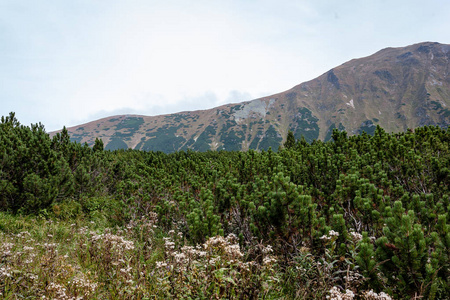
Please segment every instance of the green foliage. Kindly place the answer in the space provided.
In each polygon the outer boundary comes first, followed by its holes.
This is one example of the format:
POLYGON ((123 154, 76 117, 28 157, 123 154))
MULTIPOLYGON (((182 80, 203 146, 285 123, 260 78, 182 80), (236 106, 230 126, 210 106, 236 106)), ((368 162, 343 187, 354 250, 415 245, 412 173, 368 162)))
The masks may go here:
MULTIPOLYGON (((128 129, 130 131, 137 131, 140 127, 141 125, 145 123, 144 119, 141 117, 127 117, 127 118, 123 120, 116 126, 116 130, 124 129, 128 129)), ((112 119, 109 121, 113 121, 112 119)))
POLYGON ((295 138, 293 133, 290 129, 288 132, 288 134, 286 140, 284 144, 284 147, 288 149, 294 148, 295 146, 295 138))
POLYGON ((375 256, 374 246, 372 242, 369 237, 367 232, 362 232, 362 239, 359 244, 359 251, 356 258, 356 261, 359 266, 362 273, 366 278, 370 279, 371 285, 377 285, 378 281, 377 273, 378 269, 377 263, 374 256, 375 256))
MULTIPOLYGON (((157 225, 164 233, 174 229, 182 234, 185 243, 204 243, 215 236, 235 234, 241 246, 249 250, 247 260, 258 261, 257 243, 271 244, 275 255, 282 257, 278 269, 291 287, 282 288, 289 296, 296 298, 292 285, 305 297, 312 297, 304 287, 308 284, 322 290, 319 297, 324 297, 333 286, 349 288, 355 292, 373 290, 378 293, 384 291, 396 298, 419 296, 431 299, 443 299, 450 293, 449 270, 450 229, 448 213, 450 206, 450 130, 431 126, 422 127, 405 133, 389 134, 377 125, 371 135, 364 133, 349 137, 345 131, 332 130, 330 142, 323 142, 290 132, 285 147, 277 151, 209 151, 201 153, 189 150, 172 153, 130 150, 104 151, 101 140, 97 140, 94 149, 71 141, 66 129, 51 139, 41 125, 21 126, 12 112, 8 117, 3 117, 0 126, 0 210, 14 213, 33 214, 38 218, 54 218, 58 220, 90 220, 101 228, 124 225, 156 212, 158 219, 157 225), (303 271, 307 266, 312 271, 303 271)), ((232 291, 225 278, 234 278, 224 269, 211 278, 220 294, 220 289, 232 291)), ((164 134, 174 135, 179 128, 168 127, 152 136, 154 141, 165 142, 164 134)), ((200 148, 210 141, 216 129, 210 128, 207 135, 198 138, 200 148)), ((300 119, 314 127, 314 117, 302 110, 300 119)), ((101 270, 104 279, 111 275, 109 267, 101 270)), ((264 148, 262 136, 253 144, 264 148)), ((96 248, 99 252, 104 245, 92 245, 96 248)), ((9 226, 6 218, 1 227, 9 226)))
POLYGON ((96 139, 93 147, 93 151, 96 152, 100 152, 104 150, 104 144, 102 140, 97 138, 96 139))
POLYGON ((172 126, 166 125, 160 128, 155 132, 147 133, 147 136, 151 138, 146 141, 143 145, 141 149, 145 151, 153 151, 160 148, 162 152, 168 153, 172 152, 181 147, 186 140, 182 137, 176 135, 177 130, 183 125, 176 126, 172 126))
POLYGON ((196 141, 192 140, 193 144, 192 149, 196 151, 200 151, 204 152, 209 150, 210 149, 210 145, 212 142, 212 138, 216 133, 216 132, 215 128, 211 125, 210 125, 205 128, 205 129, 198 137, 196 141))
POLYGON ((415 292, 420 289, 423 284, 428 284, 431 282, 426 282, 426 267, 428 255, 428 246, 431 246, 425 238, 423 228, 415 222, 415 215, 413 211, 406 213, 400 201, 396 201, 386 221, 387 224, 383 231, 385 235, 377 240, 377 255, 380 260, 388 260, 382 266, 384 273, 388 275, 387 278, 401 295, 408 294, 412 295, 415 292))
POLYGON ((244 137, 243 132, 239 131, 237 132, 236 133, 232 127, 236 125, 236 121, 232 120, 227 120, 227 121, 222 128, 219 133, 220 137, 220 142, 224 145, 220 148, 223 150, 232 151, 237 151, 241 149, 241 145, 244 139, 244 137))
POLYGON ((319 119, 313 115, 311 111, 304 107, 299 109, 297 114, 294 118, 294 124, 292 129, 294 133, 295 139, 300 139, 303 135, 309 144, 314 140, 318 138, 320 129, 317 123, 319 119))
POLYGON ((112 151, 122 149, 128 149, 128 145, 121 139, 116 137, 113 137, 107 145, 106 144, 105 150, 110 150, 112 151))
POLYGON ((274 127, 273 125, 270 125, 268 129, 266 131, 258 146, 258 149, 263 150, 267 150, 270 148, 277 149, 280 144, 281 144, 282 138, 277 132, 274 127))
POLYGON ((372 120, 368 120, 364 122, 363 122, 357 132, 360 133, 364 132, 370 135, 373 135, 376 129, 376 126, 374 125, 372 120))
MULTIPOLYGON (((7 118, 2 117, 0 128, 0 151, 1 155, 0 164, 1 179, 0 188, 0 208, 4 210, 30 212, 37 212, 48 207, 55 201, 61 200, 72 192, 74 182, 73 175, 62 153, 52 149, 52 142, 41 123, 28 127, 21 125, 16 119, 13 112, 7 118)), ((63 137, 62 143, 68 143, 63 137)))

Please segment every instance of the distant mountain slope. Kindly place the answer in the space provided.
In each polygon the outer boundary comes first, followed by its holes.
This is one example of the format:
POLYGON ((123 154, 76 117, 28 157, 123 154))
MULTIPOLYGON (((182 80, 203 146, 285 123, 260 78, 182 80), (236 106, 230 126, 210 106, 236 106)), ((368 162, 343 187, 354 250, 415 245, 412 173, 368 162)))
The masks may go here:
POLYGON ((211 149, 218 150, 276 149, 286 136, 290 128, 298 139, 303 135, 308 142, 314 139, 329 140, 333 128, 346 129, 351 135, 365 131, 372 134, 377 124, 392 132, 397 132, 425 125, 438 125, 442 127, 448 127, 450 123, 450 45, 427 42, 404 47, 384 49, 368 57, 352 60, 328 71, 317 78, 299 85, 285 92, 242 103, 225 105, 208 110, 185 112, 156 116, 125 115, 106 118, 67 129, 73 140, 92 145, 96 138, 101 138, 108 149, 128 148, 169 152, 189 149, 204 151, 211 149))

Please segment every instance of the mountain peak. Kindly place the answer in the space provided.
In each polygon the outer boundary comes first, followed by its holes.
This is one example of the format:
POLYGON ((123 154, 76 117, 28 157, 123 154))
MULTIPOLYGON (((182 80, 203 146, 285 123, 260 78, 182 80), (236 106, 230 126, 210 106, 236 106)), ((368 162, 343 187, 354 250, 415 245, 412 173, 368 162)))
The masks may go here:
POLYGON ((266 150, 270 147, 276 150, 291 129, 298 140, 302 135, 309 142, 315 139, 329 140, 334 128, 345 130, 350 134, 358 134, 362 132, 373 133, 376 125, 380 125, 390 132, 397 132, 425 125, 435 125, 448 128, 450 121, 450 78, 449 74, 450 45, 431 42, 424 42, 405 47, 385 48, 369 56, 351 60, 326 72, 317 78, 300 84, 285 92, 241 103, 224 105, 212 109, 155 116, 127 115, 111 117, 69 128, 72 139, 92 145, 97 137, 103 139, 107 149, 128 148, 169 152, 191 149, 201 151, 212 150, 242 150, 253 149, 266 150))

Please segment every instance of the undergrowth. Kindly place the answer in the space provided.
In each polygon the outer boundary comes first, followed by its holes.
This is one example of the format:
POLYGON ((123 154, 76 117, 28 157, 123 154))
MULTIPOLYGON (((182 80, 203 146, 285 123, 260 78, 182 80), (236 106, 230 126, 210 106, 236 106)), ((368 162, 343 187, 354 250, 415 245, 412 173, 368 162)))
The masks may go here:
MULTIPOLYGON (((157 227, 157 216, 152 212, 146 217, 130 221, 125 227, 99 227, 97 223, 82 218, 67 220, 36 218, 0 213, 0 298, 5 299, 178 299, 384 299, 392 299, 386 294, 362 289, 365 279, 356 266, 354 252, 345 258, 336 253, 336 241, 339 235, 332 230, 321 238, 325 250, 322 256, 313 256, 305 246, 295 257, 288 259, 275 255, 271 245, 266 245, 257 241, 243 246, 234 234, 212 237, 200 244, 190 245, 180 231, 172 230, 165 232, 157 227)), ((352 233, 355 249, 363 237, 352 233)))

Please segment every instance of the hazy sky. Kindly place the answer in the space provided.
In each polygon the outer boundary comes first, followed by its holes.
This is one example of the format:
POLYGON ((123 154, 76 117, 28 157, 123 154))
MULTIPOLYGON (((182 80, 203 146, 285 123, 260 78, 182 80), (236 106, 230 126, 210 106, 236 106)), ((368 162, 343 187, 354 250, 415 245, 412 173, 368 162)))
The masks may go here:
POLYGON ((245 101, 287 90, 300 83, 315 78, 328 70, 353 58, 368 56, 383 48, 404 46, 425 41, 430 41, 450 44, 450 1, 446 0, 385 0, 314 0, 308 1, 204 0, 59 0, 0 0, 0 100, 1 116, 14 111, 21 124, 44 123, 47 132, 117 114, 135 114, 152 115, 211 108, 225 103, 245 101))

